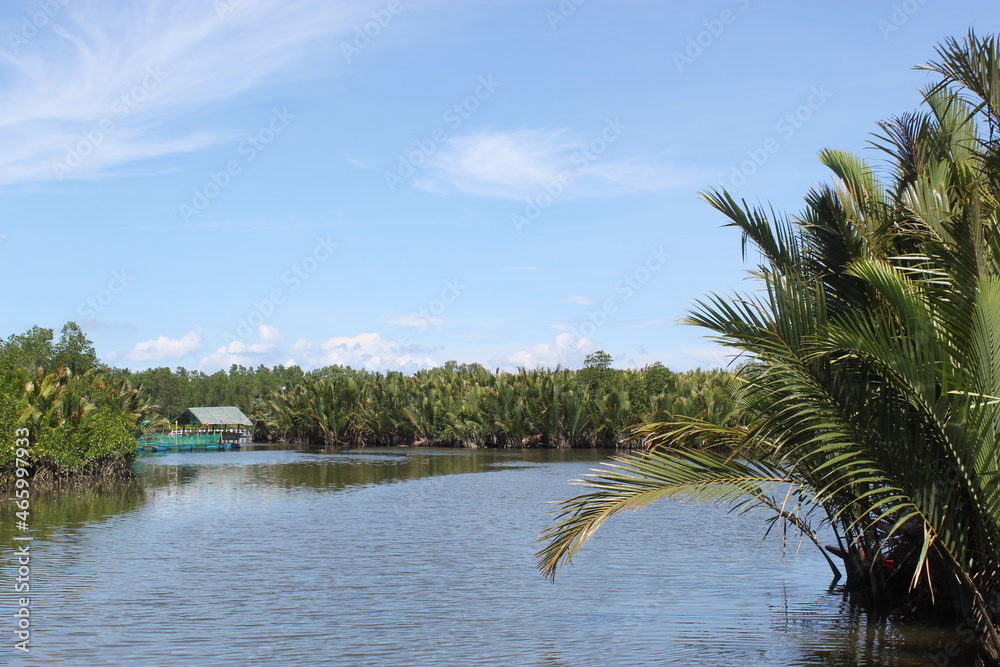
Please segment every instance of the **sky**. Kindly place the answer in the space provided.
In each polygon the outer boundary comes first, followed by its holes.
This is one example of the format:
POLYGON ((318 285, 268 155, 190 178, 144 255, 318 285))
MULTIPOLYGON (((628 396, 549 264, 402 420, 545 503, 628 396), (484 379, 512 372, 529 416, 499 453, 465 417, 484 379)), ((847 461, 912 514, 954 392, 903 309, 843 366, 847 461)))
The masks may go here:
POLYGON ((878 165, 880 156, 869 144, 879 121, 917 108, 932 76, 913 67, 935 58, 935 45, 950 36, 997 31, 998 8, 992 1, 815 2, 611 0, 427 0, 124 2, 43 1, 0 4, 0 199, 0 337, 77 321, 107 364, 135 369, 166 366, 215 371, 238 365, 344 366, 410 372, 455 361, 503 369, 580 366, 588 353, 604 349, 620 369, 660 362, 675 370, 727 366, 733 357, 696 327, 677 324, 702 296, 749 290, 739 234, 698 193, 725 186, 736 197, 794 214, 808 189, 831 179, 815 157, 825 146, 859 152, 878 165))

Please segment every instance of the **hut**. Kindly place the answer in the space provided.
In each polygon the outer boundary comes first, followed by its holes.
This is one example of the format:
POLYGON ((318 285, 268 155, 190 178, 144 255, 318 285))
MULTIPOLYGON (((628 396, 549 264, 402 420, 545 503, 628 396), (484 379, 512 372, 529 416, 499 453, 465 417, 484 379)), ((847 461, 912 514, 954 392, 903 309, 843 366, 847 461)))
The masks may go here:
POLYGON ((221 434, 221 441, 229 441, 238 442, 245 439, 249 439, 252 422, 237 406, 218 406, 214 407, 192 407, 187 409, 175 420, 185 430, 189 426, 205 428, 210 432, 217 432, 221 434))

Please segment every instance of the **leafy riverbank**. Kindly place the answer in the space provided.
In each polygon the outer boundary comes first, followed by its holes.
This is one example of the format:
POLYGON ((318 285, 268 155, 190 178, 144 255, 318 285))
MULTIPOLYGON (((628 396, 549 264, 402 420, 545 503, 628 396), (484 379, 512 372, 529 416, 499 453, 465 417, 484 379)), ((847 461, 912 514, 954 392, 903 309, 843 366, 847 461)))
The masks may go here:
MULTIPOLYGON (((97 358, 92 345, 76 324, 69 322, 56 342, 52 330, 38 327, 0 342, 0 488, 12 488, 22 467, 34 486, 131 477, 136 453, 135 437, 142 431, 172 421, 187 407, 202 405, 238 405, 254 422, 254 440, 335 446, 450 446, 476 448, 541 447, 631 447, 633 428, 641 424, 685 417, 727 422, 732 411, 730 374, 720 370, 676 373, 657 363, 641 369, 613 369, 611 356, 599 351, 587 357, 583 369, 490 371, 480 365, 453 363, 408 375, 396 372, 382 373, 332 366, 306 372, 297 366, 249 369, 238 366, 210 375, 194 370, 158 368, 137 372, 105 366, 97 358)), ((710 438, 690 441, 695 446, 711 445, 710 438)))
POLYGON ((52 330, 36 327, 24 334, 11 336, 0 344, 0 490, 14 489, 18 477, 30 478, 33 488, 61 485, 68 482, 116 479, 135 477, 130 466, 136 455, 135 436, 140 421, 152 411, 140 392, 124 380, 115 379, 102 371, 91 344, 73 322, 64 327, 59 341, 53 343, 52 330))
POLYGON ((186 407, 198 405, 238 405, 254 420, 254 439, 261 442, 355 446, 421 445, 479 447, 629 447, 632 427, 651 420, 660 421, 670 417, 710 417, 725 422, 731 410, 729 373, 717 370, 675 373, 658 363, 639 369, 613 369, 611 356, 599 351, 588 356, 582 369, 491 371, 480 365, 451 363, 409 375, 397 372, 382 373, 331 366, 305 372, 297 366, 249 369, 239 366, 210 375, 195 370, 158 368, 133 373, 115 369, 117 377, 141 388, 164 421, 174 419, 186 407))

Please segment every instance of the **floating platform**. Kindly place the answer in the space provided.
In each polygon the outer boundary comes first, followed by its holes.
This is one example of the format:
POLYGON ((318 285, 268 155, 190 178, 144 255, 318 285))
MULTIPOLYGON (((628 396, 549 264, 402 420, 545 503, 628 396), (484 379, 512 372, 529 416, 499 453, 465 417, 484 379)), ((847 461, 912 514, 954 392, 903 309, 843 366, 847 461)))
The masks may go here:
POLYGON ((137 445, 140 450, 156 452, 163 451, 225 450, 240 449, 242 438, 234 438, 232 433, 215 433, 176 434, 164 434, 154 433, 141 436, 137 439, 137 445))
POLYGON ((170 451, 175 452, 195 451, 238 450, 241 448, 239 444, 228 444, 206 445, 196 445, 198 446, 186 445, 175 446, 173 445, 139 445, 139 449, 143 451, 154 452, 166 452, 170 451))

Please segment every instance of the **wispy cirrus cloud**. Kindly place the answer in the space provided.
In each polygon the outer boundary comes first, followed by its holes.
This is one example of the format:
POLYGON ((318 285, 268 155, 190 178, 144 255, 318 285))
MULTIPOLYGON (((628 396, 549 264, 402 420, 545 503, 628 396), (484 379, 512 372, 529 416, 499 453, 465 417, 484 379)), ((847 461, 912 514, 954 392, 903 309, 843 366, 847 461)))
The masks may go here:
POLYGON ((581 305, 587 306, 591 305, 595 302, 594 299, 588 298, 581 295, 569 295, 563 299, 563 302, 571 303, 575 303, 581 305))
MULTIPOLYGON (((247 0, 226 4, 227 12, 218 11, 217 3, 183 1, 126 3, 76 2, 67 4, 27 41, 19 37, 19 21, 0 26, 0 89, 6 102, 0 109, 0 140, 6 148, 0 156, 0 184, 71 177, 93 177, 136 160, 196 150, 237 135, 244 129, 204 127, 212 122, 200 119, 198 131, 178 120, 189 114, 205 114, 246 91, 286 79, 314 74, 293 69, 316 43, 338 33, 346 34, 376 3, 274 2, 247 0), (59 169, 68 159, 76 164, 72 169, 59 169)), ((327 48, 335 52, 336 40, 327 39, 327 48)))
MULTIPOLYGON (((564 131, 522 130, 511 132, 483 133, 452 137, 430 161, 430 166, 438 173, 428 180, 474 195, 493 197, 519 197, 522 193, 535 190, 543 183, 556 177, 563 161, 562 157, 572 151, 574 143, 566 138, 564 131)), ((426 189, 428 184, 417 183, 426 189)))
POLYGON ((566 130, 526 129, 505 132, 483 132, 450 137, 428 161, 428 174, 414 182, 415 187, 437 195, 459 192, 485 197, 519 199, 536 195, 548 184, 570 177, 566 191, 579 196, 609 196, 644 191, 657 191, 696 185, 706 177, 696 171, 644 156, 636 156, 614 159, 605 152, 624 130, 607 136, 613 137, 609 143, 600 133, 593 138, 566 130))
POLYGON ((386 315, 383 320, 396 326, 413 327, 423 329, 429 326, 440 326, 443 322, 442 318, 428 314, 416 313, 408 313, 401 315, 386 315))

